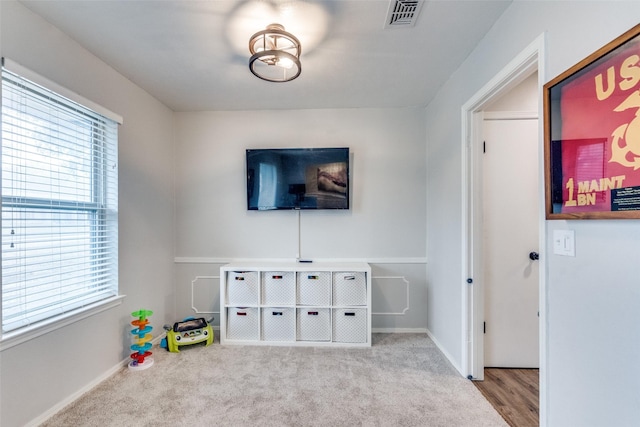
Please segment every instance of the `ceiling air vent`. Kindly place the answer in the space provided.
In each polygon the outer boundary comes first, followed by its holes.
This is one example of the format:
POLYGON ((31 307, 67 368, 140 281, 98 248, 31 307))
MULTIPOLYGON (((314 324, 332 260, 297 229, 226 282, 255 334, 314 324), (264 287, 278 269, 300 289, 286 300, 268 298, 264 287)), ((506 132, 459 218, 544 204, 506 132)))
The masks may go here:
POLYGON ((422 0, 392 0, 390 4, 385 24, 385 28, 413 27, 415 23, 423 2, 422 0))

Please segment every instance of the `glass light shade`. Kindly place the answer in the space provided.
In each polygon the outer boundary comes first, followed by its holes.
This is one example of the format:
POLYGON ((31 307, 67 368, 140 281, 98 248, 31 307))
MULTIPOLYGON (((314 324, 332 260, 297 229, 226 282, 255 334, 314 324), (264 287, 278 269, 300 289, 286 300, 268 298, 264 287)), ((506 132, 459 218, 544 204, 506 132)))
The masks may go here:
POLYGON ((249 62, 249 67, 252 73, 263 80, 274 82, 283 82, 290 81, 298 77, 301 72, 301 64, 299 59, 301 51, 301 46, 299 40, 291 34, 285 31, 283 26, 279 24, 271 24, 264 30, 256 33, 250 38, 249 45, 249 49, 252 55, 249 62))

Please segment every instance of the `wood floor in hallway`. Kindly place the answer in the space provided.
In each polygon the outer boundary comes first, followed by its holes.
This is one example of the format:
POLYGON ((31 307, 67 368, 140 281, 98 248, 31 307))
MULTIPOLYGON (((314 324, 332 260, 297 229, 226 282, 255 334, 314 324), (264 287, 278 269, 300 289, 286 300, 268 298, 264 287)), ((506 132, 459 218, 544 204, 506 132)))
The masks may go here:
POLYGON ((485 380, 473 382, 485 397, 503 417, 511 427, 533 427, 539 425, 539 369, 533 369, 484 368, 485 380))

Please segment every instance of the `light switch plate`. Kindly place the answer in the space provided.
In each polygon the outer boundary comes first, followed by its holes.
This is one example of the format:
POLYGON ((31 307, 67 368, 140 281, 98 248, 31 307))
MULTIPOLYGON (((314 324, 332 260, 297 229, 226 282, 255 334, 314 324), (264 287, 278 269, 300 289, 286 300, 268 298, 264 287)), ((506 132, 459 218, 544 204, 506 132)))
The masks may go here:
POLYGON ((553 235, 553 253, 557 255, 568 256, 575 257, 575 230, 554 230, 553 235))

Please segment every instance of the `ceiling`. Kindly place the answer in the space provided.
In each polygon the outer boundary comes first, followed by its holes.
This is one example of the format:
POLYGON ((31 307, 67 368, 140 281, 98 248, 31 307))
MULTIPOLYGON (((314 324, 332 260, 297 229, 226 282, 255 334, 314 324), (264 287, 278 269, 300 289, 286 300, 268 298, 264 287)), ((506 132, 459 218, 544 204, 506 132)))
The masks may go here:
POLYGON ((509 5, 511 0, 482 1, 425 0, 414 25, 384 28, 391 0, 253 0, 241 1, 217 0, 20 0, 24 5, 54 25, 174 111, 342 108, 394 108, 426 105, 442 85, 464 60, 509 5), (251 35, 276 21, 300 39, 302 46, 302 74, 294 81, 283 83, 270 83, 254 77, 248 68, 248 41, 251 35))

